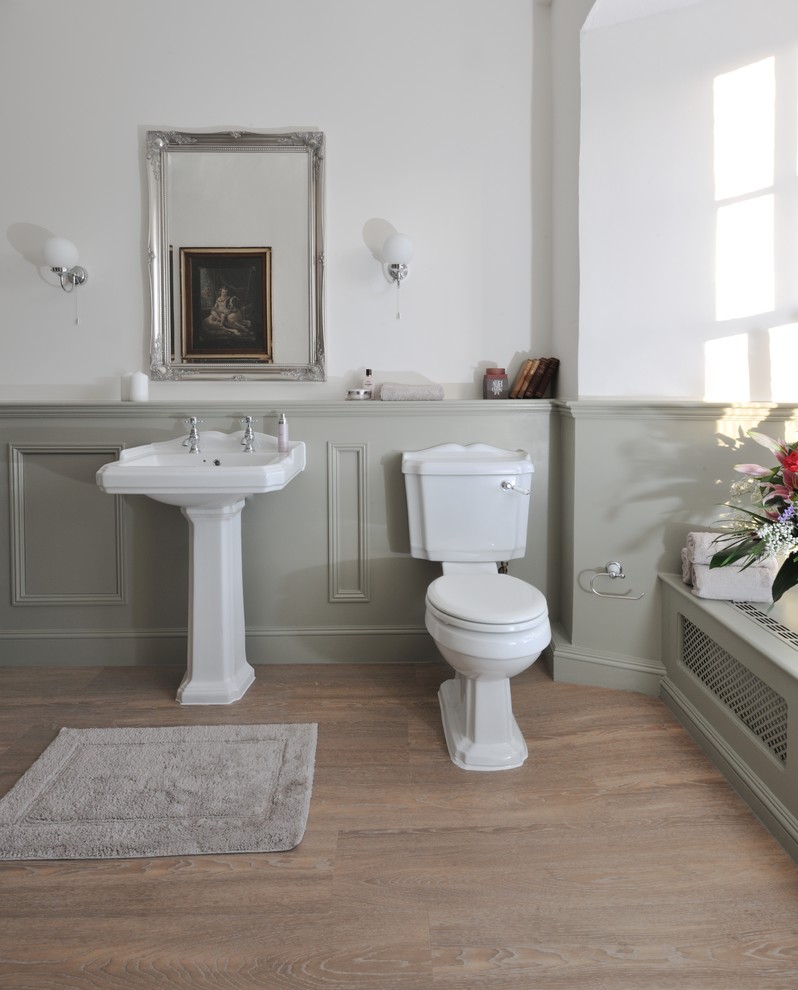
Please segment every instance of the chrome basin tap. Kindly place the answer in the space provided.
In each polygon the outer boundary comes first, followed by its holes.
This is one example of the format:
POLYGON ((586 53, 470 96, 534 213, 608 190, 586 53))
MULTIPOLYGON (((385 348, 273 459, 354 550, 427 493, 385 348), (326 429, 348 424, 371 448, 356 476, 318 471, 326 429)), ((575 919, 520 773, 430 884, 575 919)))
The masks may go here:
POLYGON ((197 425, 203 421, 195 417, 191 417, 184 421, 190 427, 188 435, 181 445, 189 447, 189 453, 200 453, 200 439, 197 425))
POLYGON ((247 416, 240 420, 241 424, 245 424, 245 428, 241 442, 245 453, 250 453, 254 451, 253 417, 247 416))

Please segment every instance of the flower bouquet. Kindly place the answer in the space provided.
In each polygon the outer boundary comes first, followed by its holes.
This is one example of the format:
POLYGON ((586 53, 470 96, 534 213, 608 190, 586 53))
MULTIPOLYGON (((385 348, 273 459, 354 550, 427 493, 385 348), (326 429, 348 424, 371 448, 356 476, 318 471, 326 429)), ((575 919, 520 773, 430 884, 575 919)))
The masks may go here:
POLYGON ((714 554, 710 562, 711 568, 742 562, 743 569, 757 562, 776 557, 785 557, 772 585, 772 598, 775 603, 791 588, 798 584, 798 442, 790 444, 776 440, 754 431, 747 434, 758 443, 770 450, 778 463, 773 468, 754 464, 737 464, 734 469, 746 477, 732 486, 732 502, 725 503, 736 512, 731 521, 732 532, 720 536, 713 542, 726 544, 725 548, 714 554), (744 507, 741 502, 749 500, 753 508, 744 507))

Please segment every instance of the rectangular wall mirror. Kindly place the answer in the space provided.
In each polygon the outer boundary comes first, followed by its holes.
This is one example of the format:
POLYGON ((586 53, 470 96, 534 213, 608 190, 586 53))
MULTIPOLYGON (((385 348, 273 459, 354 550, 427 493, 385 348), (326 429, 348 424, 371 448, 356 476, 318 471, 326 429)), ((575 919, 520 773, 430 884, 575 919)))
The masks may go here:
POLYGON ((157 380, 260 380, 325 381, 324 320, 324 134, 317 131, 291 133, 147 131, 146 147, 149 193, 149 264, 152 304, 151 377, 157 380))

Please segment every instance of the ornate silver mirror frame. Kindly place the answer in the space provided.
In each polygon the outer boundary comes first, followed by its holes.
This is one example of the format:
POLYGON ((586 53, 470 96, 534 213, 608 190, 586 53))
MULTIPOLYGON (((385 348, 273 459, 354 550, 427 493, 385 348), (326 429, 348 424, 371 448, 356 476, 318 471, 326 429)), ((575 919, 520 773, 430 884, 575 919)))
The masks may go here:
POLYGON ((289 133, 148 131, 146 143, 149 195, 149 270, 152 302, 151 377, 157 380, 260 380, 325 381, 324 337, 324 134, 317 131, 289 133), (213 267, 226 263, 215 256, 235 254, 256 256, 256 262, 234 261, 250 280, 252 269, 258 282, 254 312, 229 319, 231 330, 209 324, 208 292, 214 279, 229 281, 235 292, 236 268, 216 274, 213 267), (193 290, 189 266, 204 263, 209 269, 197 272, 193 290), (258 346, 245 345, 245 338, 257 338, 258 346))

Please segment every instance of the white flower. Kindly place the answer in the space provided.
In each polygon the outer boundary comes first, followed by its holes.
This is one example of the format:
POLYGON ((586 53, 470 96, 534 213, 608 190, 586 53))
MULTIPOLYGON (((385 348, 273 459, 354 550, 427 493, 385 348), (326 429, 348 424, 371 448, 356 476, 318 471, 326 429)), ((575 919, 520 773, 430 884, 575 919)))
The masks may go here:
POLYGON ((794 533, 793 523, 789 521, 767 523, 757 530, 757 536, 765 543, 765 550, 761 555, 763 559, 791 554, 798 549, 798 542, 794 533))

